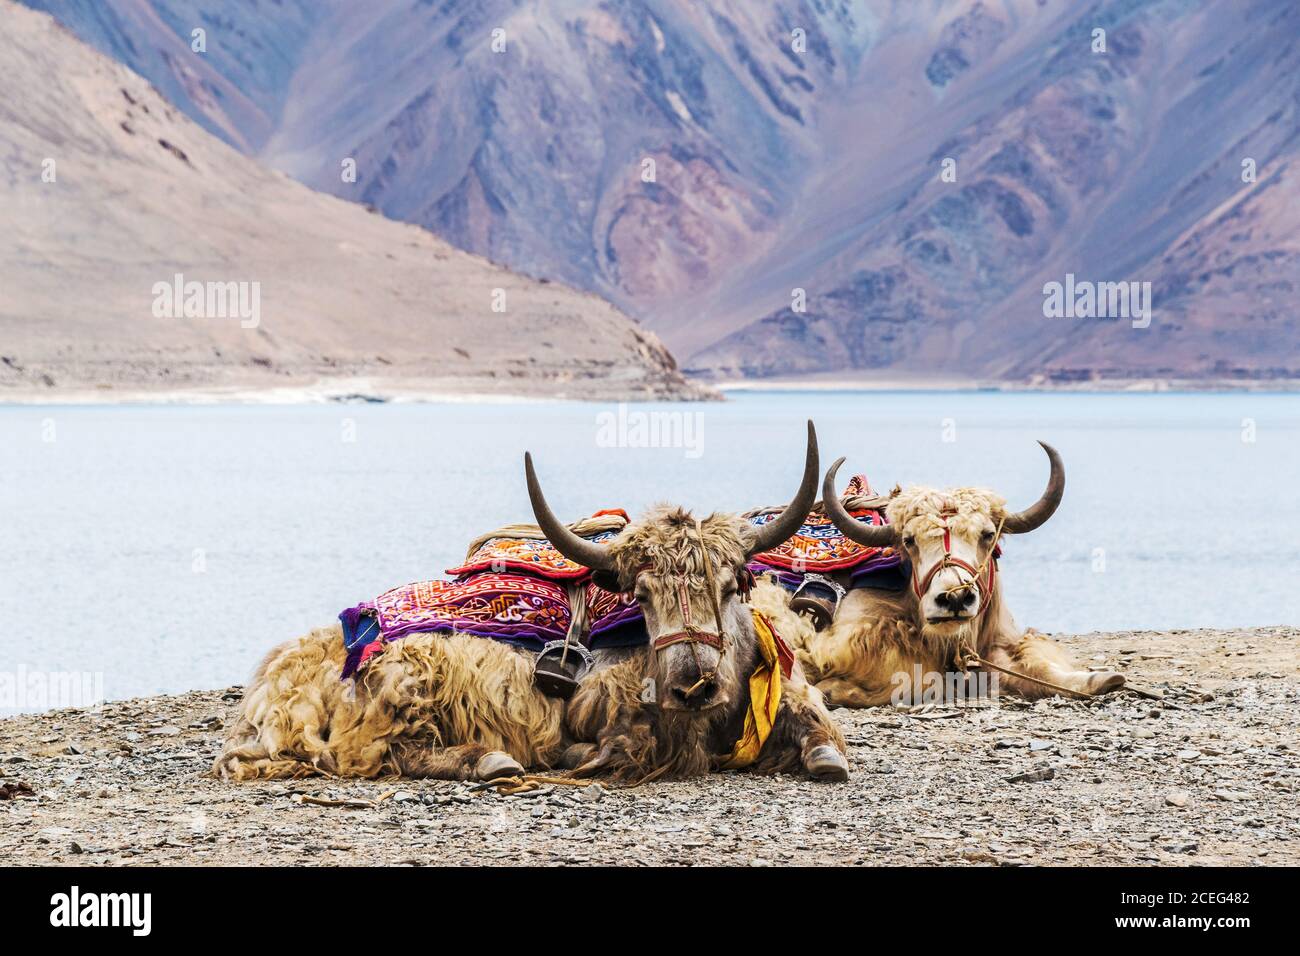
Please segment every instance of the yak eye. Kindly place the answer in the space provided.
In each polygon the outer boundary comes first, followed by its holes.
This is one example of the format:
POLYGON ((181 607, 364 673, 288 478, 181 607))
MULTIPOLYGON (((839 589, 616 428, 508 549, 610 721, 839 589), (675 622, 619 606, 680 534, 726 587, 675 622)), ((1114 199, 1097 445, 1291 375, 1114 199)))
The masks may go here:
POLYGON ((903 540, 904 545, 908 547, 912 547, 915 545, 916 541, 915 537, 912 535, 906 535, 903 540))
POLYGON ((990 530, 985 530, 981 535, 981 540, 987 543, 993 540, 994 536, 994 532, 990 530))

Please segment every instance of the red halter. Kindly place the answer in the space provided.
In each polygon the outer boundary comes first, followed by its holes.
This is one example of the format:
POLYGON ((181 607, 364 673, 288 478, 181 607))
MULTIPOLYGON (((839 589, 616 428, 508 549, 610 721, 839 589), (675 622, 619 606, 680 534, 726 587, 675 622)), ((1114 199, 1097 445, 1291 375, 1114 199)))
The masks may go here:
POLYGON ((987 575, 985 583, 980 581, 981 571, 967 562, 951 554, 951 534, 948 524, 948 519, 957 513, 955 509, 946 509, 940 512, 943 530, 944 556, 930 568, 923 578, 918 579, 915 563, 912 568, 912 579, 914 591, 918 599, 922 598, 936 575, 945 568, 955 567, 967 573, 971 578, 958 587, 964 587, 973 584, 984 589, 984 593, 979 610, 975 616, 980 616, 987 610, 993 590, 998 558, 1001 552, 999 543, 995 540, 993 550, 987 561, 987 575))

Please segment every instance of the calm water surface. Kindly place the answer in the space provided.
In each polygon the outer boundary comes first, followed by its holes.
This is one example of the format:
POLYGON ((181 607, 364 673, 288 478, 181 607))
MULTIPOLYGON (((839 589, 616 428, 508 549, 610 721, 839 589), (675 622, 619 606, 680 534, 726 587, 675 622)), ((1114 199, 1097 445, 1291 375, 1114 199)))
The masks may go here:
POLYGON ((1041 492, 1048 469, 1036 437, 1057 445, 1068 468, 1065 504, 1048 526, 1006 544, 1003 583, 1019 622, 1050 632, 1279 624, 1300 621, 1295 575, 1300 566, 1300 397, 1284 395, 1126 394, 743 393, 720 405, 629 405, 620 431, 617 406, 567 403, 239 407, 0 407, 0 650, 0 671, 51 670, 101 673, 108 699, 241 683, 270 645, 333 620, 340 609, 401 583, 434 577, 461 559, 474 534, 530 516, 522 478, 522 452, 531 449, 551 503, 564 517, 667 500, 702 509, 740 510, 789 499, 800 475, 804 418, 816 419, 825 464, 847 454, 843 475, 864 471, 879 490, 901 483, 988 485, 1022 508, 1041 492), (610 448, 610 440, 637 440, 636 413, 690 414, 686 448, 610 448))

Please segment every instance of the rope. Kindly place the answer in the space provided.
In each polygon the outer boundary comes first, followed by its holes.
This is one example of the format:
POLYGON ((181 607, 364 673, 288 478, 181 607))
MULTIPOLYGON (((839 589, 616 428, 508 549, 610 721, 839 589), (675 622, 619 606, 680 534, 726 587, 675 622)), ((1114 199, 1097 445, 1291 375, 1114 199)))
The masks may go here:
MULTIPOLYGON (((995 555, 1000 542, 1006 518, 1005 514, 999 522, 992 544, 985 559, 975 570, 972 581, 959 583, 943 590, 943 594, 950 594, 966 588, 972 584, 978 586, 995 555)), ((954 562, 949 551, 946 521, 945 517, 945 552, 943 560, 927 576, 927 581, 935 575, 936 571, 948 566, 963 567, 954 562)), ((992 596, 992 577, 990 576, 988 589, 990 593, 986 597, 982 610, 986 609, 992 596)))
POLYGON ((1097 695, 1087 692, 1061 686, 1045 680, 999 665, 987 660, 972 650, 968 650, 963 662, 966 667, 970 667, 971 665, 988 667, 1014 677, 1035 683, 1052 689, 1067 695, 1076 695, 1084 697, 1092 697, 1097 695))
MULTIPOLYGON (((963 664, 967 669, 972 665, 986 667, 1014 677, 1044 686, 1063 694, 1090 697, 1095 695, 1056 684, 988 661, 968 646, 963 650, 959 648, 959 654, 964 654, 963 664)), ((971 583, 978 584, 994 557, 1003 534, 1006 517, 1005 513, 999 522, 994 539, 984 560, 975 573, 973 581, 958 584, 944 590, 944 594, 967 588, 971 583)), ((992 587, 986 596, 982 610, 987 609, 992 598, 992 587)), ((945 553, 945 561, 950 556, 945 553)))
POLYGON ((480 792, 490 789, 496 789, 498 793, 505 795, 518 795, 539 789, 545 785, 560 785, 584 787, 592 784, 590 780, 551 776, 539 774, 524 774, 497 778, 479 784, 471 788, 471 792, 480 792))

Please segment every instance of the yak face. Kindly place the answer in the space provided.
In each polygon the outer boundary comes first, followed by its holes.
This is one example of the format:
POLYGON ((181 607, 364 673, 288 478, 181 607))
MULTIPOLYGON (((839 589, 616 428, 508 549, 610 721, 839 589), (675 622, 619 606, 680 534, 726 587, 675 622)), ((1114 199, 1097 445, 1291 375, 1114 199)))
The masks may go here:
POLYGON ((947 637, 969 626, 981 613, 992 596, 988 592, 988 570, 1004 505, 1002 498, 983 490, 961 489, 945 492, 916 487, 900 493, 889 505, 889 516, 912 567, 911 586, 918 601, 919 625, 924 633, 947 637))
POLYGON ((974 631, 974 623, 996 600, 992 563, 1000 534, 1023 534, 1041 527, 1058 509, 1065 489, 1064 465, 1058 452, 1048 444, 1039 442, 1049 460, 1050 474, 1046 488, 1035 503, 1023 511, 1007 512, 1004 498, 984 489, 960 488, 946 492, 916 487, 894 492, 886 507, 888 525, 863 524, 852 517, 836 494, 835 477, 845 458, 837 459, 823 480, 823 507, 835 525, 848 539, 867 547, 902 547, 911 564, 911 588, 917 604, 921 635, 951 644, 974 631))
POLYGON ((705 711, 728 705, 736 694, 735 667, 740 643, 752 638, 752 627, 738 593, 738 577, 746 560, 745 523, 730 515, 713 515, 699 521, 681 509, 660 507, 626 530, 610 547, 614 551, 624 586, 630 587, 643 612, 651 646, 645 689, 646 699, 669 711, 705 711))
POLYGON ((733 673, 738 651, 737 643, 750 633, 738 596, 736 574, 728 568, 715 568, 713 598, 707 581, 690 579, 676 573, 647 570, 638 575, 633 593, 642 610, 653 650, 648 666, 645 690, 664 711, 704 711, 728 705, 734 696, 737 684, 733 673), (722 630, 720 634, 713 599, 721 612, 722 630))
POLYGON ((657 702, 664 711, 689 714, 710 711, 739 699, 737 674, 755 659, 756 639, 751 619, 738 598, 738 579, 751 555, 775 548, 799 530, 815 500, 819 470, 815 428, 809 420, 803 477, 798 491, 785 510, 758 526, 734 515, 714 514, 700 520, 679 507, 659 505, 625 528, 608 545, 582 539, 558 519, 545 500, 529 454, 525 453, 525 472, 530 500, 539 526, 553 546, 570 561, 586 567, 613 588, 634 593, 644 613, 651 644, 644 702, 657 702))

